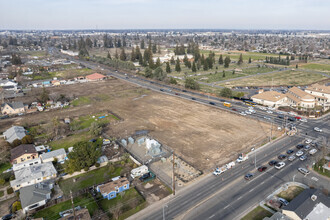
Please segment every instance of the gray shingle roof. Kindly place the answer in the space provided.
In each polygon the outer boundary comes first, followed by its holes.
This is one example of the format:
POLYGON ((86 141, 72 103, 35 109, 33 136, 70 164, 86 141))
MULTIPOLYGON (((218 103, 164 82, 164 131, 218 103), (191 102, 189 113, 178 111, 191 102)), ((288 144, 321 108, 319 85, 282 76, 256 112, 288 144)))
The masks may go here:
POLYGON ((40 156, 42 160, 46 160, 47 159, 56 157, 61 155, 65 155, 66 153, 64 149, 65 148, 61 148, 61 149, 56 150, 41 154, 40 156))
POLYGON ((21 188, 20 191, 20 198, 22 207, 24 210, 24 208, 44 200, 47 200, 49 197, 51 193, 50 182, 46 181, 48 182, 43 182, 33 185, 21 188))
POLYGON ((26 137, 26 131, 23 127, 19 126, 14 126, 10 128, 3 133, 3 134, 8 142, 11 143, 16 139, 17 139, 21 140, 25 135, 26 137))

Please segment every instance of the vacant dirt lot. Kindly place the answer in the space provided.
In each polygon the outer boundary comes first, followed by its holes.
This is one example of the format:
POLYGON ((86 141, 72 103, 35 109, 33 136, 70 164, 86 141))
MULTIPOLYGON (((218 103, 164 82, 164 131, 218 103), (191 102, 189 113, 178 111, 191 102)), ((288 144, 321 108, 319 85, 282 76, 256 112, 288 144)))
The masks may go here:
MULTIPOLYGON (((228 112, 172 96, 165 95, 139 87, 115 79, 102 82, 89 83, 58 87, 54 88, 48 88, 51 94, 59 93, 77 97, 84 96, 88 98, 79 106, 60 110, 35 114, 19 118, 2 120, 0 122, 0 127, 2 131, 7 128, 13 123, 24 125, 50 121, 55 116, 62 118, 90 114, 94 114, 103 111, 110 111, 115 113, 121 117, 123 121, 108 125, 106 132, 110 135, 117 137, 127 137, 139 130, 149 130, 152 136, 164 144, 170 147, 180 156, 189 163, 193 165, 198 169, 203 170, 216 166, 236 157, 238 153, 246 151, 254 144, 263 141, 270 129, 268 124, 263 123, 244 117, 232 114, 228 112)), ((34 100, 30 95, 23 100, 34 100)), ((31 95, 39 93, 37 91, 32 91, 31 95)))

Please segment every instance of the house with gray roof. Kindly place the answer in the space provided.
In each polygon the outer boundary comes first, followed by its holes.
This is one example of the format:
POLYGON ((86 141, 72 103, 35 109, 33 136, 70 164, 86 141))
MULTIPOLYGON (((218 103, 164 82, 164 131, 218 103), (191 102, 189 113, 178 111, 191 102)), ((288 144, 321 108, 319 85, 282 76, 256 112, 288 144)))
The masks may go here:
POLYGON ((36 164, 28 167, 25 167, 14 172, 15 178, 15 180, 10 181, 10 184, 12 188, 16 191, 23 187, 35 184, 43 181, 52 179, 56 178, 57 174, 57 172, 54 166, 51 162, 47 162, 47 163, 36 164))
POLYGON ((19 126, 14 126, 10 128, 3 133, 4 137, 8 143, 9 141, 10 145, 13 141, 17 139, 20 140, 24 137, 26 136, 26 131, 23 127, 19 126))
POLYGON ((328 220, 330 217, 330 200, 329 196, 324 195, 320 190, 314 189, 306 189, 295 198, 286 206, 282 208, 282 213, 294 220, 301 220, 305 219, 312 220, 328 220))
POLYGON ((24 113, 25 111, 25 107, 23 103, 24 102, 14 102, 10 103, 5 103, 1 105, 1 113, 5 115, 13 115, 21 113, 24 113))
POLYGON ((51 162, 55 160, 56 157, 57 161, 57 162, 61 162, 65 160, 66 157, 66 153, 64 148, 62 148, 57 150, 56 150, 41 154, 40 157, 41 158, 43 163, 47 162, 51 162))
POLYGON ((43 182, 32 185, 26 187, 22 187, 19 191, 20 193, 20 197, 23 213, 26 213, 31 210, 35 209, 44 205, 48 202, 47 201, 51 199, 51 190, 54 186, 54 182, 52 181, 47 181, 43 182))

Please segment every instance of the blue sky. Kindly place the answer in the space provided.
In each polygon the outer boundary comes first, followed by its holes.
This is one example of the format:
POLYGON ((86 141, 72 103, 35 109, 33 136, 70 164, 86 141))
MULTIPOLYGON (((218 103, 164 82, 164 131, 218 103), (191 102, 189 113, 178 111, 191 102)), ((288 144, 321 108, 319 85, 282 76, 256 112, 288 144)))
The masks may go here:
POLYGON ((231 29, 313 29, 330 30, 330 0, 0 0, 0 29, 109 29, 176 28, 208 28, 231 29))

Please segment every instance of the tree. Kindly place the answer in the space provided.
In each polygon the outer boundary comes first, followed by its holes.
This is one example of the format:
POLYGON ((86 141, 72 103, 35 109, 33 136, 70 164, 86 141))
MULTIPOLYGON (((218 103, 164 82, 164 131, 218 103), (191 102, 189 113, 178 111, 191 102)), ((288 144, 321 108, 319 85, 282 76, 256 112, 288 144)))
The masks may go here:
POLYGON ((178 57, 176 61, 175 71, 180 72, 181 72, 181 70, 180 61, 178 57))
POLYGON ((152 69, 151 69, 148 67, 146 67, 145 70, 145 77, 147 78, 151 78, 153 75, 152 69))
POLYGON ((192 72, 197 72, 196 66, 195 62, 193 62, 192 67, 192 72))
POLYGON ((166 65, 166 71, 167 73, 171 73, 171 70, 169 62, 167 62, 166 65))
POLYGON ((243 57, 241 53, 238 61, 238 65, 244 64, 243 63, 243 57))
POLYGON ((109 51, 108 50, 107 58, 110 59, 111 59, 111 56, 109 51))
POLYGON ((250 56, 248 61, 249 65, 252 61, 250 56))
POLYGON ((116 48, 115 55, 115 59, 119 59, 119 57, 117 49, 116 48))
POLYGON ((170 62, 173 66, 175 64, 175 60, 173 56, 172 55, 170 62))
POLYGON ((165 73, 161 67, 157 67, 155 70, 153 75, 155 79, 156 78, 158 80, 163 81, 167 76, 166 71, 165 73))
POLYGON ((120 58, 120 60, 125 61, 126 61, 126 57, 127 59, 126 54, 123 46, 121 49, 120 58))
POLYGON ((161 66, 160 58, 158 57, 156 61, 155 68, 156 66, 156 68, 161 66))
POLYGON ((19 55, 13 54, 12 56, 11 63, 14 65, 18 65, 22 64, 22 63, 21 59, 19 55))
POLYGON ((225 71, 223 69, 223 73, 222 77, 224 78, 226 75, 225 76, 225 71))
POLYGON ((12 147, 16 147, 20 145, 21 144, 21 140, 17 139, 15 139, 11 144, 12 147))
POLYGON ((296 69, 298 69, 298 64, 296 64, 296 69))
POLYGON ((222 53, 219 58, 219 61, 218 61, 220 65, 223 65, 223 60, 222 53))
POLYGON ((22 144, 33 144, 34 141, 32 136, 31 135, 27 135, 23 137, 21 141, 22 144))
POLYGON ((224 61, 224 67, 227 68, 228 68, 231 61, 229 56, 227 56, 224 61))
POLYGON ((92 48, 93 47, 93 43, 91 39, 89 37, 85 39, 87 40, 85 42, 88 48, 92 48))
POLYGON ((220 95, 221 97, 225 97, 229 98, 232 97, 232 90, 228 88, 223 88, 222 90, 221 88, 220 95))
POLYGON ((176 85, 177 84, 177 80, 175 78, 171 77, 169 82, 171 83, 169 84, 175 84, 176 85))
POLYGON ((195 90, 199 90, 200 87, 199 86, 198 82, 196 81, 192 78, 186 78, 185 83, 185 88, 187 88, 195 90))
POLYGON ((101 134, 102 132, 102 127, 99 123, 95 122, 91 123, 91 125, 89 131, 91 135, 97 136, 101 134))
POLYGON ((40 102, 45 104, 49 99, 49 93, 46 89, 44 86, 41 94, 39 98, 39 100, 40 102))
POLYGON ((131 58, 130 60, 133 62, 135 61, 137 56, 136 56, 134 47, 132 47, 131 58))
POLYGON ((142 40, 140 46, 141 49, 145 49, 145 42, 143 38, 142 40))

